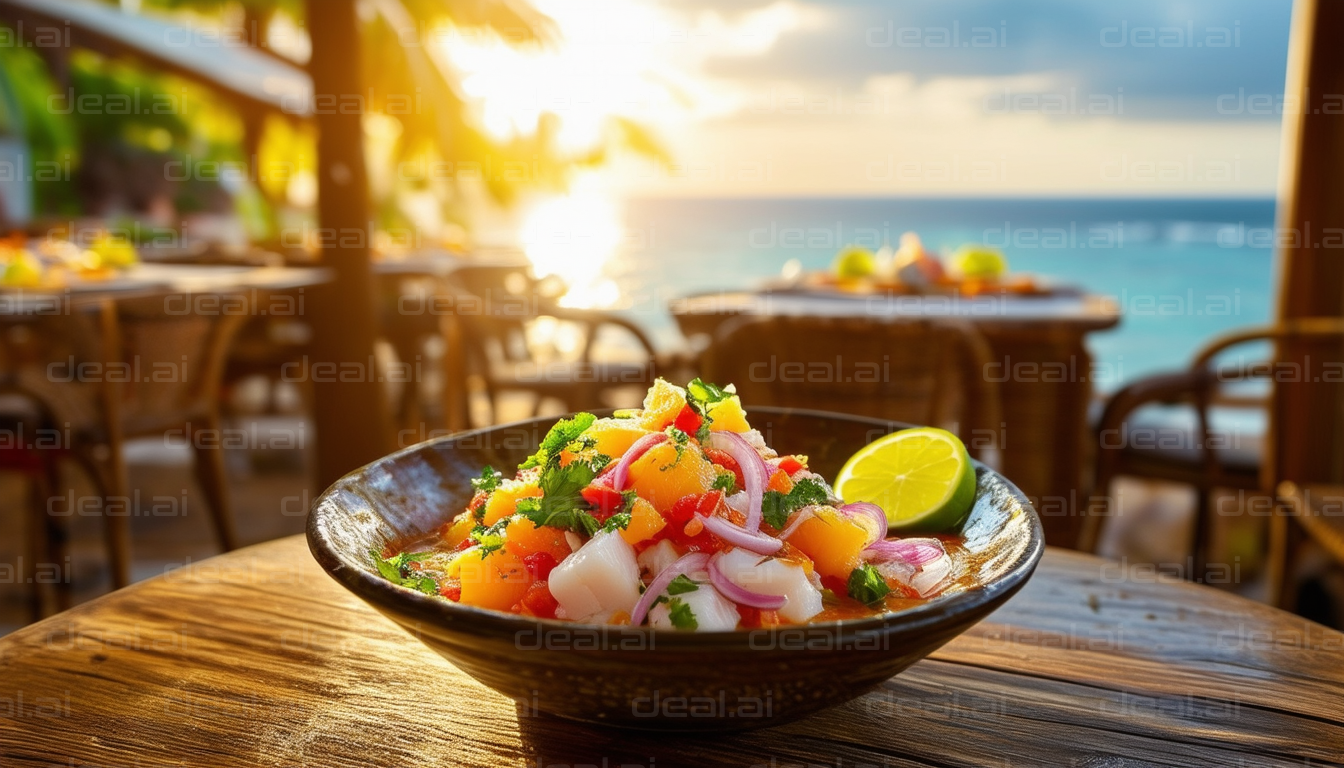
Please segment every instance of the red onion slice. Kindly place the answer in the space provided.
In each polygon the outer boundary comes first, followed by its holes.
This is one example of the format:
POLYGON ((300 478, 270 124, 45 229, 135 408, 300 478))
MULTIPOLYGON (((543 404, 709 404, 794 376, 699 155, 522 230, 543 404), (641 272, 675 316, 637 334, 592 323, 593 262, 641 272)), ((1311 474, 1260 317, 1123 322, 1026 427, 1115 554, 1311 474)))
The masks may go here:
POLYGON ((768 470, 763 460, 753 447, 741 436, 732 432, 721 431, 711 433, 710 440, 711 446, 729 453, 738 464, 742 472, 748 498, 745 529, 751 533, 759 530, 762 514, 761 506, 765 487, 768 480, 768 470))
POLYGON ((627 480, 630 465, 650 449, 668 439, 665 433, 660 432, 646 435, 635 441, 618 462, 609 472, 603 472, 602 477, 608 478, 609 485, 618 492, 624 490, 627 480))
POLYGON ((710 555, 702 552, 692 552, 681 557, 666 568, 653 579, 633 608, 630 619, 632 626, 640 626, 657 599, 677 576, 705 569, 709 561, 710 555))
POLYGON ((875 525, 873 538, 868 542, 869 545, 884 537, 889 525, 885 512, 876 504, 868 502, 857 502, 846 504, 838 508, 841 512, 853 517, 865 517, 870 519, 875 525))
POLYGON ((711 582, 716 590, 729 600, 740 605, 766 610, 776 610, 783 607, 787 602, 787 597, 782 595, 766 595, 750 591, 736 584, 719 570, 717 562, 722 553, 718 553, 708 562, 708 571, 711 582))
POLYGON ((894 560, 898 560, 917 567, 922 567, 943 557, 946 553, 941 541, 933 538, 902 539, 880 540, 867 547, 861 554, 862 559, 866 561, 884 562, 894 560))
POLYGON ((787 540, 796 530, 800 526, 807 520, 814 516, 816 505, 809 505, 799 510, 788 523, 778 537, 782 540, 787 540))
POLYGON ((773 554, 783 547, 783 541, 759 532, 748 531, 737 526, 728 520, 717 516, 706 517, 698 514, 695 516, 703 523, 706 530, 729 544, 746 549, 757 554, 768 555, 773 554))

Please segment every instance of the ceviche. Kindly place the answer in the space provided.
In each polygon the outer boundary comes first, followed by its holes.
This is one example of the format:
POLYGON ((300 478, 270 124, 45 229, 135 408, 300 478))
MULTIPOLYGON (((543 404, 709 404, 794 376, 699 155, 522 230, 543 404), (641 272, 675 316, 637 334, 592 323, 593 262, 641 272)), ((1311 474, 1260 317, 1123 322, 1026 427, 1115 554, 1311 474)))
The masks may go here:
POLYGON ((511 480, 491 466, 482 468, 471 503, 430 537, 372 555, 381 574, 396 583, 466 605, 536 617, 692 631, 718 631, 865 617, 914 605, 948 591, 971 587, 956 530, 965 519, 974 496, 974 472, 960 442, 945 432, 954 453, 942 459, 933 448, 878 441, 850 460, 840 478, 869 498, 841 499, 826 479, 809 469, 807 455, 778 455, 752 426, 735 390, 693 379, 684 389, 659 378, 648 392, 642 408, 620 411, 605 419, 584 412, 557 422, 511 480), (873 501, 883 497, 890 506, 924 505, 909 519, 936 524, 940 533, 888 538, 889 527, 904 521, 873 501), (877 450, 887 450, 878 475, 861 467, 877 450), (892 468, 891 461, 921 464, 926 470, 892 468), (935 479, 953 477, 946 493, 935 479), (873 477, 899 480, 875 485, 873 477))

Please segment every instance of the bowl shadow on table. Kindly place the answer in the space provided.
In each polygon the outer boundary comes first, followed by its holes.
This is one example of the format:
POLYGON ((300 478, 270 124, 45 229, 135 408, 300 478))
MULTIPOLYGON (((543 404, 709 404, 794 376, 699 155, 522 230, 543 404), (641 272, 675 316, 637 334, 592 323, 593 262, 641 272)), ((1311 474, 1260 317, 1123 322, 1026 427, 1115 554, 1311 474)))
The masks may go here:
MULTIPOLYGON (((547 712, 586 722, 648 730, 737 731, 785 723, 861 695, 943 645, 997 608, 1026 582, 1044 549, 1040 522, 1021 492, 992 470, 978 466, 979 497, 964 530, 969 566, 982 586, 944 596, 903 612, 872 618, 775 629, 719 633, 654 632, 645 628, 597 627, 497 613, 449 602, 394 585, 378 575, 368 552, 423 537, 465 506, 474 491, 470 482, 485 465, 512 468, 533 450, 554 420, 536 419, 427 442, 386 457, 341 479, 318 500, 309 521, 309 544, 317 560, 337 581, 479 681, 513 699, 529 711, 547 712)), ((807 453, 813 470, 832 478, 850 455, 873 439, 905 425, 852 416, 786 409, 756 408, 751 415, 768 444, 785 453, 807 453)))

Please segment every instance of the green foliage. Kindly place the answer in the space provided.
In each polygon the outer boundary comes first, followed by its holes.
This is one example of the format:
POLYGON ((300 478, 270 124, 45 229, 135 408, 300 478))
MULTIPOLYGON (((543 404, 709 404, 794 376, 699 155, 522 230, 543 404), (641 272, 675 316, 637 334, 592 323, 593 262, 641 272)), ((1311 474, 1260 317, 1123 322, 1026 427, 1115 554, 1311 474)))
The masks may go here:
MULTIPOLYGON (((50 99, 61 97, 46 65, 33 48, 16 45, 0 45, 0 74, 13 94, 15 114, 7 115, 5 130, 12 132, 21 132, 28 146, 31 166, 24 170, 33 177, 34 212, 69 215, 78 214, 78 204, 70 177, 79 166, 80 148, 78 128, 73 114, 49 108, 50 99)), ((9 39, 18 39, 16 31, 10 27, 1 25, 9 39)))

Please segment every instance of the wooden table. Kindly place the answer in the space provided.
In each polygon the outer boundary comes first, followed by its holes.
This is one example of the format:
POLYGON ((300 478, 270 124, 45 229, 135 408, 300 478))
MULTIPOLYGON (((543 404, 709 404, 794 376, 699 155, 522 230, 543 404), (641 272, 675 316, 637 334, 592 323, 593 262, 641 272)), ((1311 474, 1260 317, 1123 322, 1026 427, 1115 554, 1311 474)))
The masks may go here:
POLYGON ((855 318, 928 317, 964 319, 974 324, 989 344, 995 368, 984 373, 998 381, 1004 422, 1000 431, 1001 470, 1030 497, 1042 517, 1049 544, 1076 547, 1087 500, 1084 478, 1091 459, 1092 439, 1086 423, 1095 378, 1106 379, 1108 371, 1096 367, 1085 343, 1085 335, 1117 326, 1121 312, 1113 299, 1083 294, 1031 297, 1000 296, 960 297, 789 291, 703 293, 671 302, 670 310, 692 345, 705 345, 724 321, 745 314, 762 316, 797 315, 855 318))
POLYGON ((1344 748, 1344 634, 1208 588, 1163 580, 1082 554, 1050 549, 1029 586, 991 618, 860 700, 792 724, 729 737, 684 738, 597 729, 540 715, 477 684, 339 587, 316 567, 298 536, 213 558, 96 600, 0 639, 0 765, 13 766, 515 766, 840 766, 1340 766, 1344 748))

